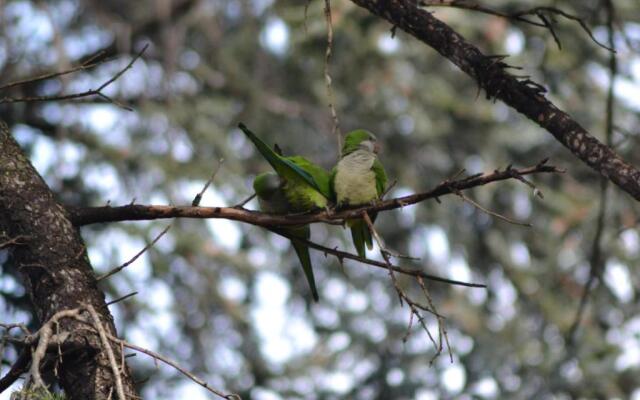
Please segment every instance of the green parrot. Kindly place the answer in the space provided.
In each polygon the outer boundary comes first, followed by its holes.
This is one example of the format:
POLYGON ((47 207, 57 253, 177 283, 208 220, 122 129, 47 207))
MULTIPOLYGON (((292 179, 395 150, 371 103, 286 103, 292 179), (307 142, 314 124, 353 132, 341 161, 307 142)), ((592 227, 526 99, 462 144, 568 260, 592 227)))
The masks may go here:
MULTIPOLYGON (((387 180, 384 168, 376 156, 380 149, 376 136, 365 130, 360 129, 351 132, 346 135, 342 151, 342 157, 332 171, 331 178, 332 187, 336 198, 337 207, 349 205, 353 206, 370 204, 379 199, 384 192, 387 180)), ((373 247, 371 234, 365 221, 361 219, 352 219, 347 221, 347 225, 351 228, 351 233, 354 245, 360 258, 366 256, 365 244, 370 251, 373 247)), ((372 214, 370 220, 375 221, 376 214, 372 214)))
MULTIPOLYGON (((274 151, 261 140, 242 123, 238 126, 254 144, 263 157, 268 161, 275 171, 261 174, 254 179, 254 188, 262 210, 269 213, 282 214, 312 211, 328 207, 331 195, 330 175, 325 169, 300 156, 282 156, 278 148, 274 151)), ((296 242, 292 240, 292 244, 298 256, 311 289, 314 300, 318 301, 319 297, 317 292, 310 259, 308 246, 296 242)), ((284 228, 283 231, 293 236, 308 240, 310 236, 310 227, 306 226, 284 228)))
MULTIPOLYGON (((259 202, 261 211, 273 214, 287 214, 292 209, 284 193, 283 186, 283 182, 277 174, 273 172, 266 172, 256 176, 253 182, 253 187, 259 202)), ((316 303, 319 299, 308 248, 306 245, 292 241, 291 242, 301 264, 310 288, 313 297, 316 303)), ((310 236, 310 228, 308 224, 304 226, 282 228, 283 232, 295 237, 309 240, 310 236)))
POLYGON ((300 156, 282 156, 268 146, 244 125, 240 122, 239 127, 254 144, 263 157, 267 160, 282 181, 282 191, 291 208, 287 212, 306 212, 329 207, 331 192, 330 175, 325 169, 300 156))

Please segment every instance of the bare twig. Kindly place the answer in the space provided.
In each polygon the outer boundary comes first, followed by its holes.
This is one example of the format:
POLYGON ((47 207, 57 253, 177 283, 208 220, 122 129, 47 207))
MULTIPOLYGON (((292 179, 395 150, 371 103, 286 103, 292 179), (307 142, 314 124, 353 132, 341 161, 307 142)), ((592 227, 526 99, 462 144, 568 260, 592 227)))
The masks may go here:
POLYGON ((226 394, 213 388, 205 381, 199 378, 182 367, 179 364, 172 360, 148 349, 130 343, 110 335, 107 335, 110 340, 122 346, 145 354, 153 358, 154 360, 162 362, 172 367, 194 382, 201 386, 210 392, 222 398, 232 400, 241 400, 240 396, 236 394, 226 394))
POLYGON ((19 85, 28 84, 41 81, 46 80, 84 70, 90 69, 98 65, 102 64, 111 60, 112 59, 105 59, 95 62, 94 61, 100 58, 105 52, 99 52, 83 62, 83 63, 75 67, 62 71, 51 72, 42 74, 37 76, 24 79, 8 83, 2 86, 0 86, 0 90, 5 90, 19 85))
POLYGON ((86 307, 93 321, 93 326, 97 331, 102 344, 103 351, 106 351, 109 362, 114 376, 116 388, 116 392, 119 400, 126 400, 126 397, 123 386, 120 371, 116 362, 115 356, 107 338, 107 334, 104 329, 97 313, 92 305, 88 304, 86 307))
POLYGON ((16 328, 20 329, 23 333, 25 335, 31 335, 31 331, 27 328, 25 324, 21 323, 0 323, 0 327, 6 330, 7 332, 11 330, 16 328))
MULTIPOLYGON (((390 267, 386 263, 370 259, 360 257, 357 255, 335 249, 336 248, 329 248, 308 240, 293 236, 277 228, 267 228, 271 231, 289 239, 303 244, 318 251, 335 256, 342 266, 344 259, 349 259, 361 263, 388 270, 390 267)), ((395 272, 409 276, 418 277, 432 281, 461 286, 477 288, 486 288, 485 284, 465 282, 441 277, 425 273, 420 270, 400 267, 395 265, 391 265, 391 269, 395 272)))
POLYGON ((518 221, 505 216, 493 211, 487 209, 465 195, 461 192, 458 191, 456 194, 464 201, 465 201, 482 211, 489 215, 493 216, 497 218, 505 221, 512 224, 517 225, 528 227, 531 227, 531 224, 523 222, 518 221))
POLYGON ((396 290, 398 294, 401 307, 403 304, 403 295, 402 291, 399 287, 394 273, 393 266, 390 260, 388 253, 384 250, 385 247, 380 237, 374 227, 373 223, 370 218, 366 211, 363 211, 362 218, 365 222, 371 234, 378 245, 381 254, 383 258, 388 269, 388 273, 396 290))
POLYGON ((397 183, 397 179, 394 179, 387 187, 380 196, 380 199, 382 199, 394 188, 397 183))
POLYGON ((559 49, 561 48, 561 43, 550 20, 546 15, 557 15, 578 23, 594 43, 607 50, 615 53, 614 47, 610 45, 608 46, 598 41, 594 36, 591 30, 581 18, 564 11, 555 7, 545 6, 540 6, 513 12, 504 12, 485 7, 475 2, 466 0, 420 0, 420 5, 427 7, 449 7, 470 10, 501 17, 548 29, 552 35, 559 49), (536 16, 541 22, 527 18, 529 16, 536 16))
MULTIPOLYGON (((139 59, 146 50, 148 46, 147 43, 140 52, 138 52, 126 66, 102 84, 96 89, 92 89, 82 92, 63 95, 53 95, 35 96, 19 98, 5 97, 0 100, 0 104, 6 103, 27 102, 72 100, 84 97, 97 96, 111 103, 129 111, 133 111, 129 106, 124 105, 104 94, 102 91, 116 80, 123 74, 132 67, 135 62, 139 59)), ((67 73, 64 70, 63 73, 57 73, 60 74, 67 73)), ((74 69, 73 67, 70 71, 74 69)))
MULTIPOLYGON (((55 344, 59 346, 66 341, 70 332, 63 332, 59 334, 53 335, 52 327, 57 324, 63 318, 72 318, 86 325, 92 331, 99 335, 101 346, 107 353, 110 365, 117 382, 121 382, 120 378, 124 370, 124 347, 149 355, 156 361, 160 361, 174 368, 187 377, 217 396, 230 400, 241 400, 240 396, 233 394, 225 394, 211 387, 208 383, 194 375, 173 361, 155 352, 127 342, 108 333, 104 328, 94 307, 89 305, 78 308, 60 311, 52 316, 40 329, 35 335, 26 336, 20 340, 11 340, 24 346, 37 346, 31 354, 32 363, 30 370, 34 388, 42 387, 46 391, 46 387, 39 372, 39 368, 41 361, 47 352, 51 349, 51 345, 55 344), (120 361, 121 367, 117 365, 115 356, 109 342, 110 341, 120 346, 122 357, 120 361), (84 318, 81 313, 86 310, 90 313, 91 321, 84 318)), ((127 399, 123 389, 116 387, 116 392, 120 400, 127 399)), ((11 328, 20 327, 20 324, 2 324, 11 328)), ((0 380, 0 384, 4 383, 6 377, 0 380)))
POLYGON ((507 66, 503 63, 493 60, 461 35, 431 13, 419 7, 415 0, 395 0, 391 2, 384 0, 350 0, 401 29, 436 50, 474 80, 486 91, 488 99, 501 100, 508 106, 521 113, 547 131, 576 157, 595 171, 608 179, 640 202, 640 169, 625 160, 610 147, 602 143, 568 114, 559 108, 541 92, 540 85, 530 80, 522 80, 507 71, 507 66))
POLYGON ((222 158, 218 159, 218 163, 213 171, 211 176, 210 178, 206 183, 201 191, 196 196, 192 202, 192 206, 197 207, 195 206, 199 206, 201 200, 204 193, 215 178, 215 177, 218 172, 224 161, 225 160, 222 158))
POLYGON ((233 206, 232 208, 243 209, 246 204, 254 198, 256 197, 256 193, 253 193, 253 194, 247 197, 247 198, 243 200, 239 203, 233 206))
MULTIPOLYGON (((591 248, 589 277, 584 287, 578 308, 573 322, 567 334, 569 347, 575 345, 576 335, 585 311, 590 292, 597 281, 602 275, 605 265, 605 255, 603 254, 602 239, 606 226, 606 214, 607 204, 608 182, 605 178, 601 178, 599 206, 596 229, 593 241, 591 248)), ((615 98, 614 89, 617 73, 617 63, 614 52, 609 55, 609 85, 605 109, 605 135, 607 145, 611 146, 612 142, 614 123, 615 98)), ((611 47, 615 48, 614 31, 615 10, 612 0, 603 0, 607 15, 608 40, 611 47)))
POLYGON ((132 258, 128 261, 123 264, 100 276, 96 278, 97 282, 103 280, 119 272, 131 264, 150 248, 170 229, 171 225, 166 226, 156 237, 152 242, 148 244, 139 252, 132 258))
POLYGON ((328 104, 333 122, 333 134, 336 136, 338 149, 338 156, 341 157, 342 147, 342 142, 341 133, 339 125, 339 121, 335 107, 335 98, 333 93, 332 80, 330 73, 330 63, 332 54, 333 38, 333 32, 331 8, 330 0, 324 0, 325 6, 324 10, 327 28, 327 43, 325 55, 324 74, 326 85, 329 104, 328 104))
POLYGON ((10 246, 21 245, 23 245, 27 243, 25 242, 31 238, 28 236, 23 235, 19 235, 17 236, 9 239, 5 241, 0 243, 0 249, 3 249, 10 246))
POLYGON ((106 303, 106 306, 109 306, 125 300, 129 298, 138 294, 137 290, 133 292, 118 298, 106 303))
POLYGON ((362 216, 379 248, 382 256, 387 266, 391 280, 395 290, 398 295, 401 307, 405 302, 410 310, 410 316, 407 334, 404 337, 404 341, 408 338, 414 316, 418 321, 422 329, 427 335, 434 346, 436 351, 430 362, 431 364, 442 353, 442 333, 447 331, 440 325, 444 323, 444 317, 438 313, 425 286, 420 277, 417 277, 418 281, 429 304, 425 306, 413 300, 399 285, 395 276, 389 256, 385 248, 381 238, 375 229, 373 223, 367 213, 364 211, 362 216), (420 310, 433 314, 437 318, 438 324, 438 342, 433 336, 427 325, 425 320, 420 310))

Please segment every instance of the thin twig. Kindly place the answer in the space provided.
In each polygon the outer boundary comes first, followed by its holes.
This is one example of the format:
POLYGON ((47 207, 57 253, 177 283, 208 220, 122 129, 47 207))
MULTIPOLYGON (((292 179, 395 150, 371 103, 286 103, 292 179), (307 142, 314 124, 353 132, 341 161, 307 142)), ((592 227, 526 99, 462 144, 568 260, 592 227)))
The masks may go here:
POLYGON ((236 394, 226 394, 213 388, 205 381, 199 378, 179 365, 179 364, 172 360, 148 349, 136 345, 110 335, 107 335, 110 340, 127 348, 138 351, 151 357, 156 361, 160 361, 172 367, 194 382, 201 386, 210 392, 222 398, 232 400, 236 399, 241 400, 240 396, 236 394))
POLYGON ((239 203, 233 206, 232 208, 240 209, 244 209, 244 206, 250 201, 254 198, 256 197, 256 193, 253 193, 253 194, 249 196, 245 199, 239 203))
MULTIPOLYGON (((335 256, 342 266, 344 259, 349 259, 361 263, 388 270, 389 267, 386 263, 375 260, 360 257, 357 255, 336 249, 323 246, 308 240, 293 236, 277 228, 267 228, 271 231, 290 240, 298 242, 321 252, 335 256)), ((392 264, 391 269, 395 272, 409 276, 418 277, 418 276, 431 281, 461 286, 477 288, 487 288, 485 284, 465 282, 441 277, 425 273, 419 270, 400 267, 392 264)))
POLYGON ((123 264, 100 276, 96 278, 97 282, 103 280, 119 272, 131 264, 135 261, 144 253, 150 248, 170 229, 171 225, 167 225, 156 237, 153 241, 148 244, 139 252, 132 258, 128 261, 123 264))
POLYGON ((131 111, 133 110, 129 107, 122 104, 103 93, 102 90, 111 84, 132 67, 135 62, 139 59, 146 50, 148 46, 148 44, 143 47, 143 48, 123 69, 119 70, 116 74, 106 81, 96 89, 92 89, 82 92, 63 95, 49 95, 18 98, 5 97, 0 100, 0 104, 7 103, 26 102, 49 101, 56 101, 71 100, 84 97, 95 96, 101 97, 105 100, 126 110, 131 111))
MULTIPOLYGON (((427 335, 434 346, 436 352, 430 361, 431 363, 442 353, 442 338, 441 336, 442 330, 439 323, 444 322, 444 317, 438 313, 430 299, 430 295, 426 291, 426 287, 424 292, 429 302, 430 306, 425 306, 418 303, 409 297, 403 289, 399 285, 395 276, 389 256, 385 248, 381 238, 375 229, 372 221, 366 212, 363 212, 362 217, 371 233, 374 239, 377 243, 381 254, 387 266, 391 280, 395 290, 398 295, 401 307, 405 302, 410 310, 410 323, 407 329, 410 329, 412 319, 411 315, 415 315, 423 330, 427 335), (420 310, 428 312, 436 316, 438 323, 438 327, 439 337, 437 342, 431 333, 420 310)), ((404 338, 408 339, 408 333, 404 338)))
POLYGON ((21 245, 27 244, 26 243, 26 241, 30 239, 30 236, 20 235, 17 236, 0 243, 0 249, 3 249, 10 246, 21 245))
POLYGON ((192 202, 192 206, 197 207, 195 206, 199 206, 201 200, 204 193, 215 178, 215 177, 218 172, 224 161, 224 158, 219 158, 218 163, 212 173, 210 178, 206 183, 201 191, 196 196, 192 202))
POLYGON ((365 222, 371 234, 378 245, 381 254, 384 260, 388 270, 388 273, 397 292, 399 297, 400 305, 401 307, 403 304, 403 298, 401 290, 398 285, 397 280, 394 273, 393 267, 388 254, 385 250, 384 251, 385 247, 380 237, 375 229, 371 220, 369 216, 365 210, 362 214, 362 218, 365 222))
POLYGON ((86 307, 93 321, 93 325, 96 330, 97 331, 101 341, 103 350, 106 352, 115 380, 116 392, 119 400, 126 400, 126 398, 119 369, 116 363, 115 356, 107 338, 107 334, 94 307, 88 303, 86 307))
POLYGON ((561 48, 559 39, 551 23, 544 14, 561 16, 567 19, 578 23, 594 43, 607 50, 615 53, 614 47, 610 45, 608 46, 598 41, 593 34, 591 30, 584 21, 580 18, 555 7, 545 6, 540 6, 514 12, 504 12, 485 7, 475 2, 466 0, 420 0, 420 5, 427 7, 449 7, 470 10, 509 19, 539 27, 545 28, 549 30, 559 48, 561 48), (541 22, 526 18, 528 16, 534 16, 540 19, 541 22))
POLYGON ((75 67, 62 71, 60 71, 45 73, 41 75, 20 80, 8 83, 2 86, 0 86, 0 90, 5 90, 19 85, 28 84, 57 77, 62 76, 73 73, 79 71, 90 69, 98 65, 102 64, 111 60, 112 59, 105 59, 95 62, 94 61, 102 56, 105 52, 99 52, 81 64, 75 67))
POLYGON ((118 298, 106 303, 106 306, 109 306, 125 300, 129 298, 138 294, 137 290, 133 292, 118 298))
POLYGON ((331 8, 330 0, 324 0, 325 6, 324 10, 327 28, 327 43, 325 55, 324 75, 329 103, 328 105, 330 110, 333 123, 333 135, 336 135, 338 150, 338 156, 341 157, 342 151, 342 142, 341 133, 339 125, 339 121, 335 107, 335 98, 333 93, 332 80, 330 73, 330 63, 332 54, 333 38, 333 32, 331 8))
POLYGON ((385 196, 394 188, 397 183, 397 179, 394 179, 387 187, 383 192, 381 196, 380 195, 380 199, 384 199, 385 196))
POLYGON ((505 216, 493 211, 487 209, 468 197, 461 192, 455 193, 464 201, 465 201, 482 211, 489 215, 493 216, 497 218, 505 221, 512 224, 517 225, 528 227, 531 227, 531 224, 515 220, 505 216))
MULTIPOLYGON (((577 332, 584 314, 590 293, 597 280, 601 277, 605 266, 605 255, 603 254, 602 241, 607 221, 606 214, 607 204, 608 182, 605 178, 601 178, 599 206, 596 229, 591 249, 589 277, 584 287, 579 306, 572 324, 567 335, 569 347, 575 344, 577 332)), ((605 109, 605 134, 607 146, 611 146, 612 142, 614 126, 615 98, 614 87, 617 75, 617 63, 615 51, 609 55, 609 85, 605 109)), ((608 41, 610 46, 615 49, 615 34, 613 25, 615 18, 615 9, 612 0, 604 0, 607 18, 608 41)))

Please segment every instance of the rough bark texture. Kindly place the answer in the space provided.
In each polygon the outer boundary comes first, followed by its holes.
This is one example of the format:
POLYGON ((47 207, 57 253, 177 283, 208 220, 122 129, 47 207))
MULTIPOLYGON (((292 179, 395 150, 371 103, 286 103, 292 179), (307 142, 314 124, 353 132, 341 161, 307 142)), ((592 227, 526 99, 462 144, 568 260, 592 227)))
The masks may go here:
MULTIPOLYGON (((77 228, 72 225, 64 208, 56 202, 52 193, 10 134, 6 124, 0 120, 0 235, 8 239, 22 236, 21 244, 12 247, 10 262, 17 266, 21 273, 40 322, 46 321, 58 311, 76 308, 89 303, 98 311, 107 332, 116 337, 116 331, 102 292, 97 287, 97 283, 88 259, 85 246, 77 228)), ((114 377, 105 352, 101 352, 99 337, 88 330, 86 325, 71 319, 62 319, 58 332, 70 332, 69 338, 62 347, 63 355, 59 371, 60 382, 69 398, 78 400, 107 399, 110 392, 114 392, 114 377)), ((127 393, 135 393, 128 369, 124 374, 124 388, 127 393)), ((120 350, 118 346, 113 346, 116 359, 120 360, 120 350)))
POLYGON ((505 65, 499 58, 486 56, 477 48, 448 26, 423 9, 419 8, 416 0, 351 0, 356 4, 385 19, 433 48, 478 82, 491 98, 498 98, 547 130, 576 156, 636 199, 640 201, 640 171, 624 161, 610 148, 600 142, 568 115, 545 98, 539 85, 527 80, 521 81, 505 71, 505 65))

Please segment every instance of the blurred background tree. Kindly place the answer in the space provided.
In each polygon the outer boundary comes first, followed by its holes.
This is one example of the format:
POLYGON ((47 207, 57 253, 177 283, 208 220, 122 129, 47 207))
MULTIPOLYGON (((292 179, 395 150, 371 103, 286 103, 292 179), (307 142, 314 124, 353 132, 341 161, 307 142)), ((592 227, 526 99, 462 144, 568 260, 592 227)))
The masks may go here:
MULTIPOLYGON (((426 190, 464 168, 470 173, 535 164, 546 157, 569 173, 533 178, 546 197, 541 202, 529 188, 515 181, 479 187, 468 194, 489 209, 533 224, 529 229, 496 219, 453 197, 380 214, 376 226, 391 248, 421 259, 402 262, 453 279, 486 282, 488 290, 427 284, 441 314, 445 315, 454 362, 443 356, 428 364, 435 351, 424 333, 414 327, 405 343, 409 310, 400 307, 386 272, 312 253, 321 302, 309 305, 306 283, 286 240, 257 227, 221 220, 174 220, 173 229, 135 263, 102 285, 111 300, 135 291, 138 295, 111 307, 121 336, 171 357, 215 386, 251 399, 622 398, 640 398, 640 322, 638 299, 638 203, 617 188, 602 186, 599 176, 580 162, 547 133, 500 102, 485 101, 474 82, 431 49, 364 10, 347 1, 334 1, 331 71, 336 108, 343 131, 363 127, 376 133, 385 146, 381 157, 390 178, 399 181, 390 196, 426 190), (571 333, 591 269, 600 265, 579 328, 571 333)), ((253 176, 269 168, 235 126, 241 120, 288 153, 300 153, 329 168, 336 162, 337 150, 323 72, 327 39, 323 2, 253 0, 53 1, 1 1, 0 74, 3 83, 73 66, 101 52, 115 61, 59 79, 7 89, 0 97, 17 97, 85 90, 98 85, 129 62, 131 53, 150 43, 144 57, 105 93, 135 109, 132 113, 95 97, 67 103, 29 103, 0 106, 0 113, 41 174, 65 204, 79 206, 114 204, 190 204, 221 157, 226 160, 200 205, 232 205, 250 195, 253 176)), ((552 2, 554 6, 583 19, 598 40, 617 48, 612 131, 607 139, 607 95, 611 84, 610 53, 592 41, 577 22, 558 18, 553 27, 563 47, 559 50, 549 30, 494 16, 445 7, 428 9, 488 54, 510 54, 506 61, 548 88, 552 101, 635 165, 640 165, 638 146, 640 120, 640 9, 634 0, 613 0, 613 33, 608 34, 606 0, 552 2)), ((91 225, 81 229, 98 274, 128 260, 168 224, 161 221, 91 225)), ((209 398, 204 390, 171 370, 138 356, 131 361, 144 399, 209 398)), ((30 321, 30 307, 15 269, 4 263, 0 277, 0 305, 4 321, 30 321)), ((329 247, 352 248, 342 228, 316 224, 312 239, 329 247)), ((537 1, 493 1, 496 10, 511 11, 545 5, 537 1)), ((11 347, 2 355, 5 366, 17 356, 11 347)))

